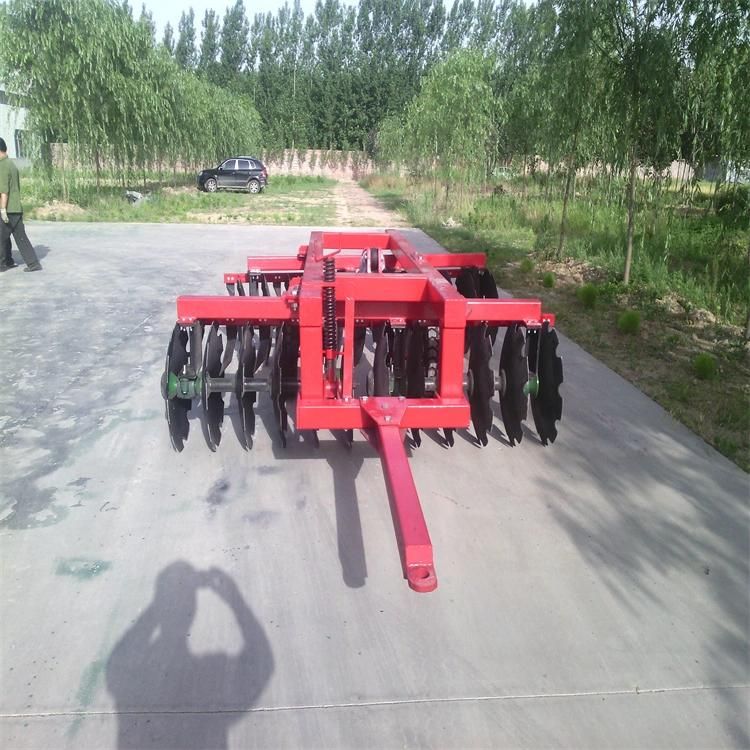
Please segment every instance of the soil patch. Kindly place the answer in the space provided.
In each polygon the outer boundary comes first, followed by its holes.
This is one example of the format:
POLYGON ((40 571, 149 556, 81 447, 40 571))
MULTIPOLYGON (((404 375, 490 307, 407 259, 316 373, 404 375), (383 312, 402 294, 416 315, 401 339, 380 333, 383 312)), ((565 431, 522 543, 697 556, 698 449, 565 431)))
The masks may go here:
POLYGON ((87 213, 83 208, 75 204, 54 200, 35 209, 31 212, 32 218, 36 219, 45 220, 66 219, 80 217, 87 213))
POLYGON ((338 182, 334 189, 333 194, 336 210, 336 224, 340 226, 362 226, 387 228, 404 227, 409 225, 399 214, 388 209, 376 198, 357 184, 353 182, 338 182))

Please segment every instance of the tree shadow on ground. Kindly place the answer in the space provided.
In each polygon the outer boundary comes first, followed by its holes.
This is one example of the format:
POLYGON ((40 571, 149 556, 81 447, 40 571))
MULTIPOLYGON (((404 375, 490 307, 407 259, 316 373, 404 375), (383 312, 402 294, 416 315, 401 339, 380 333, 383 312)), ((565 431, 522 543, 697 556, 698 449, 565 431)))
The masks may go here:
MULTIPOLYGON (((689 629, 710 631, 694 664, 681 663, 679 670, 694 676, 696 684, 719 687, 746 684, 750 667, 748 644, 750 601, 747 592, 750 551, 747 529, 748 477, 669 417, 634 388, 592 358, 577 352, 574 365, 581 382, 593 383, 605 394, 574 393, 572 384, 563 387, 566 409, 557 443, 545 451, 544 463, 551 477, 570 476, 570 483, 564 487, 545 478, 548 472, 536 472, 540 496, 552 498, 550 515, 566 532, 590 567, 616 600, 636 621, 650 616, 659 619, 679 617, 673 608, 683 600, 692 602, 689 629)), ((738 747, 750 747, 750 737, 743 713, 741 694, 735 690, 718 691, 725 705, 726 730, 738 747)), ((656 653, 665 651, 665 644, 643 642, 656 653)))

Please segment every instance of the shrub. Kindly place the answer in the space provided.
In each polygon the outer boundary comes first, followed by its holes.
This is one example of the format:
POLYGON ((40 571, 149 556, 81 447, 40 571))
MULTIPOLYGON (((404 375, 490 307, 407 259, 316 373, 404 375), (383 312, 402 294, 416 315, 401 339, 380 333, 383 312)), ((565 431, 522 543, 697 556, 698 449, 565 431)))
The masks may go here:
POLYGON ((640 327, 641 317, 639 312, 635 310, 629 310, 624 312, 618 317, 617 326, 621 333, 631 335, 637 333, 640 327))
POLYGON ((520 271, 524 273, 529 273, 533 270, 534 266, 534 262, 529 258, 524 258, 520 263, 520 271))
POLYGON ((694 358, 693 365, 694 371, 697 377, 702 380, 713 380, 717 374, 717 366, 715 358, 707 353, 701 353, 694 358))
POLYGON ((750 213, 750 186, 744 185, 736 185, 717 192, 714 199, 714 206, 718 217, 725 223, 738 228, 747 229, 750 213))
POLYGON ((555 284, 555 276, 552 272, 548 272, 543 275, 542 280, 543 286, 546 288, 553 288, 555 284))
POLYGON ((596 304, 598 296, 598 290, 596 286, 592 284, 586 284, 578 290, 578 298, 586 309, 593 309, 596 304))

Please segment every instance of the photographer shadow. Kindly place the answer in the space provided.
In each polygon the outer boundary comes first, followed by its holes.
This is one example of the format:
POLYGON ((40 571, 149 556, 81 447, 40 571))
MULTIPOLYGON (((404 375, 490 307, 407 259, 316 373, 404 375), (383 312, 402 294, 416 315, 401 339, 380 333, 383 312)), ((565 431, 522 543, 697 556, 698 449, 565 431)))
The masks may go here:
POLYGON ((261 626, 248 607, 234 581, 220 569, 199 572, 186 562, 178 561, 169 565, 157 577, 153 601, 125 633, 113 649, 106 667, 107 688, 115 701, 118 718, 118 750, 168 748, 227 748, 229 729, 257 700, 273 672, 273 658, 269 642, 261 626), (197 610, 197 592, 202 588, 213 591, 231 611, 238 626, 242 641, 241 649, 236 655, 220 652, 196 654, 191 651, 189 643, 190 633, 197 610))

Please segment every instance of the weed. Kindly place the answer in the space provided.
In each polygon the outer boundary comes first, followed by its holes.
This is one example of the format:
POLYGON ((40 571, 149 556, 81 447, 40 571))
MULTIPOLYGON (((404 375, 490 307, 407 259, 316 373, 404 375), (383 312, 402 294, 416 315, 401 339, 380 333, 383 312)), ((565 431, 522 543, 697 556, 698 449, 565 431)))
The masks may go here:
POLYGON ((546 272, 542 278, 542 283, 545 288, 554 288, 556 279, 554 273, 550 272, 546 272))
POLYGON ((629 310, 620 314, 617 321, 617 326, 621 333, 629 335, 634 335, 640 330, 641 316, 637 310, 629 310))
POLYGON ((588 309, 593 309, 596 305, 598 294, 598 290, 596 286, 592 284, 586 284, 578 290, 577 295, 584 307, 588 309))
POLYGON ((690 385, 684 381, 675 381, 665 384, 665 391, 670 398, 681 403, 688 403, 690 395, 690 385))
POLYGON ((519 268, 521 272, 527 274, 533 271, 534 267, 534 262, 529 257, 522 259, 520 263, 519 268))
POLYGON ((696 376, 702 380, 712 380, 716 378, 717 374, 717 364, 714 357, 707 353, 702 353, 697 355, 693 361, 693 369, 696 376))
POLYGON ((730 438, 727 438, 723 436, 717 436, 714 442, 716 449, 726 457, 733 460, 736 458, 739 448, 736 442, 730 438))

